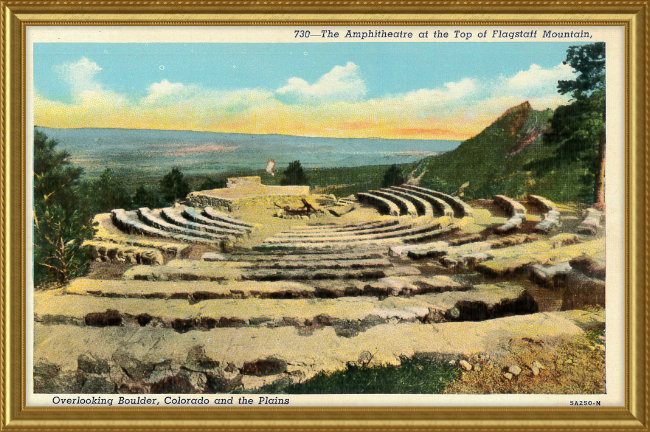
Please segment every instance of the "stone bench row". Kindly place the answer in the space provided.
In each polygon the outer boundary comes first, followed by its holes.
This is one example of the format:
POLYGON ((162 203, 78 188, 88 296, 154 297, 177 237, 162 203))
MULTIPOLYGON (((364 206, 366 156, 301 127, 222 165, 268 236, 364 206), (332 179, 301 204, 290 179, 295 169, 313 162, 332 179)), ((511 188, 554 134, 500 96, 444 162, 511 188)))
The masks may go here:
POLYGON ((419 198, 430 204, 433 208, 433 209, 443 216, 454 217, 454 211, 452 207, 444 200, 431 194, 427 193, 414 189, 410 189, 403 186, 399 187, 398 186, 394 186, 390 189, 400 193, 405 193, 419 198))
POLYGON ((336 224, 332 223, 328 224, 308 225, 300 225, 292 226, 290 230, 298 232, 319 231, 323 230, 336 231, 352 231, 360 229, 373 228, 396 225, 401 222, 396 218, 392 219, 388 219, 369 222, 354 223, 348 224, 336 224))
POLYGON ((399 195, 388 189, 382 189, 380 190, 373 190, 368 192, 381 197, 382 197, 391 201, 395 203, 399 208, 402 215, 414 216, 418 216, 418 212, 413 202, 399 195))
POLYGON ((226 240, 231 238, 227 235, 218 235, 213 233, 195 230, 195 229, 184 228, 180 226, 172 224, 155 215, 149 208, 143 207, 136 210, 138 218, 143 222, 153 227, 164 231, 201 238, 205 238, 213 240, 226 240))
POLYGON ((493 199, 495 204, 496 204, 503 208, 511 217, 503 224, 496 228, 496 232, 501 233, 507 233, 512 231, 521 227, 526 218, 526 209, 522 204, 510 198, 503 195, 495 195, 493 199))
POLYGON ((431 226, 417 229, 399 236, 379 238, 363 239, 343 238, 322 242, 304 241, 300 239, 295 239, 291 242, 263 243, 252 248, 257 251, 291 251, 295 253, 299 251, 303 253, 332 253, 336 251, 343 253, 367 249, 369 247, 387 247, 404 244, 422 242, 437 238, 441 236, 450 234, 459 229, 456 225, 452 224, 443 227, 439 224, 432 224, 431 226))
POLYGON ((299 259, 301 260, 288 260, 264 261, 252 263, 250 268, 261 269, 341 269, 370 268, 389 267, 393 265, 388 259, 382 258, 376 258, 374 259, 344 260, 299 259))
POLYGON ((163 266, 146 266, 140 265, 130 268, 123 274, 123 278, 129 280, 172 281, 240 281, 244 280, 263 281, 290 280, 357 279, 374 279, 391 276, 419 275, 419 271, 413 267, 409 266, 370 267, 364 268, 312 268, 292 269, 252 268, 242 263, 238 265, 219 263, 181 260, 174 260, 163 266))
POLYGON ((167 238, 173 239, 190 243, 199 243, 213 245, 220 245, 223 243, 217 240, 165 231, 146 224, 139 220, 135 212, 127 212, 122 209, 114 209, 111 213, 112 220, 115 226, 122 230, 131 234, 167 238))
POLYGON ((493 199, 495 204, 496 204, 503 208, 511 217, 520 214, 526 215, 526 210, 524 206, 520 203, 513 199, 503 195, 495 195, 493 199))
POLYGON ((544 197, 529 194, 527 197, 528 202, 531 204, 541 208, 544 213, 552 211, 557 211, 557 207, 553 202, 548 199, 544 197))
POLYGON ((207 217, 202 214, 196 209, 192 207, 185 207, 182 211, 182 216, 191 221, 200 224, 218 228, 232 230, 237 236, 251 231, 251 228, 245 227, 245 226, 219 220, 215 220, 207 217))
POLYGON ((379 227, 359 228, 354 230, 338 231, 327 230, 319 231, 310 230, 306 232, 301 230, 297 231, 292 230, 279 233, 274 236, 276 238, 317 239, 327 237, 341 237, 360 236, 376 234, 388 233, 402 230, 413 225, 413 221, 404 222, 400 221, 399 223, 379 227))
MULTIPOLYGON (((425 217, 429 217, 433 218, 435 214, 433 205, 425 199, 412 193, 407 192, 394 187, 391 187, 388 191, 397 196, 410 201, 415 207, 419 214, 425 217)), ((453 213, 447 215, 449 216, 453 216, 453 213)))
POLYGON ((282 379, 292 383, 304 382, 320 373, 330 373, 348 370, 348 365, 367 360, 367 350, 372 347, 372 361, 369 366, 398 365, 403 357, 411 357, 416 353, 444 352, 456 358, 492 350, 503 341, 503 335, 515 333, 518 337, 544 342, 570 337, 584 337, 585 322, 604 323, 604 313, 572 311, 513 316, 477 322, 447 322, 422 325, 414 312, 412 322, 377 324, 378 319, 347 321, 328 320, 328 315, 312 317, 303 329, 285 325, 280 327, 213 328, 208 331, 209 322, 193 331, 182 332, 150 325, 142 329, 139 324, 108 328, 87 326, 34 324, 34 392, 40 394, 90 394, 122 392, 162 394, 179 392, 177 383, 184 383, 186 393, 202 394, 229 393, 238 387, 250 392, 282 379), (322 331, 313 331, 318 325, 330 325, 322 331), (125 341, 139 348, 125 350, 125 341), (102 344, 88 344, 87 341, 102 341, 102 344), (223 341, 237 341, 237 347, 223 341), (310 361, 302 360, 308 352, 310 361))
POLYGON ((393 202, 381 196, 376 195, 370 192, 361 192, 356 194, 358 201, 362 203, 366 203, 374 206, 378 208, 380 212, 383 212, 392 216, 400 216, 400 210, 398 206, 393 202))
POLYGON ((412 190, 420 192, 443 200, 452 207, 455 213, 456 217, 462 218, 463 217, 473 217, 473 211, 470 205, 466 203, 459 198, 436 191, 424 188, 418 186, 408 185, 404 184, 402 187, 412 190))
POLYGON ((144 280, 99 280, 83 278, 73 279, 65 289, 65 293, 72 294, 105 297, 156 299, 185 299, 193 303, 210 299, 242 299, 251 298, 274 299, 325 298, 369 296, 380 297, 409 296, 452 291, 467 291, 472 287, 460 283, 447 276, 398 276, 365 281, 348 279, 335 284, 324 281, 297 282, 291 281, 231 281, 221 284, 203 281, 171 281, 163 283, 144 280))
POLYGON ((389 254, 393 256, 408 257, 415 259, 430 258, 442 258, 441 263, 447 267, 451 267, 461 264, 466 264, 463 259, 469 255, 486 251, 492 249, 498 249, 532 242, 538 240, 537 235, 523 235, 520 234, 494 240, 485 241, 481 241, 482 237, 473 237, 474 241, 458 244, 454 240, 444 241, 437 241, 414 245, 402 245, 394 246, 389 248, 389 254))
POLYGON ((232 229, 218 226, 214 226, 192 221, 185 218, 180 214, 183 214, 179 210, 171 208, 165 208, 161 210, 161 215, 162 219, 174 225, 196 231, 211 233, 226 236, 242 236, 247 232, 239 229, 232 229))
POLYGON ((395 227, 391 227, 387 230, 378 228, 377 232, 365 232, 340 235, 318 236, 301 237, 299 236, 293 237, 277 236, 265 239, 263 243, 289 243, 297 241, 306 242, 320 242, 343 241, 348 241, 352 242, 356 241, 388 238, 395 237, 407 236, 420 233, 432 229, 439 229, 441 224, 430 219, 424 223, 406 223, 395 227))
POLYGON ((105 213, 96 215, 92 222, 98 226, 93 240, 101 241, 121 245, 125 245, 158 250, 165 254, 177 257, 185 256, 189 253, 190 249, 189 245, 182 243, 177 243, 166 241, 155 240, 150 238, 145 238, 128 234, 125 230, 120 229, 114 224, 110 213, 105 213))
POLYGON ((382 258, 386 256, 385 250, 378 248, 369 248, 364 250, 354 251, 350 251, 338 253, 305 253, 295 254, 290 251, 280 251, 272 254, 266 253, 260 253, 253 251, 236 254, 236 259, 252 263, 259 262, 282 260, 352 260, 382 258))
POLYGON ((211 207, 205 207, 203 210, 203 214, 209 218, 217 221, 221 221, 226 222, 230 224, 237 225, 250 229, 252 229, 253 225, 243 221, 231 217, 226 214, 211 207))
POLYGON ((222 327, 279 327, 284 326, 307 327, 316 322, 322 326, 337 326, 337 321, 355 322, 366 320, 371 326, 391 320, 424 323, 451 321, 480 321, 509 314, 527 314, 537 312, 537 305, 528 292, 517 286, 480 285, 471 290, 426 294, 403 298, 376 298, 370 296, 313 300, 301 298, 292 299, 254 298, 221 300, 208 298, 197 304, 183 299, 141 299, 135 302, 131 299, 93 296, 40 294, 35 296, 35 321, 47 325, 66 324, 97 327, 132 325, 171 328, 181 332, 222 327))

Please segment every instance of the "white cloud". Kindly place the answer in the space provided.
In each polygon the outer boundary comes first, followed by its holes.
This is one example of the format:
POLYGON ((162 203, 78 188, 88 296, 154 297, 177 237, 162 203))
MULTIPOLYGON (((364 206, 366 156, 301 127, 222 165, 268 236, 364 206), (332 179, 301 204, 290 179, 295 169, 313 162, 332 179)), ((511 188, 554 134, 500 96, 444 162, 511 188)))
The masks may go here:
POLYGON ((66 63, 54 67, 54 70, 70 85, 73 95, 79 94, 85 91, 92 91, 96 92, 102 90, 102 85, 98 82, 95 79, 96 74, 103 69, 97 65, 98 64, 83 56, 79 61, 66 63))
POLYGON ((514 93, 518 92, 526 94, 530 94, 540 90, 543 91, 551 91, 555 92, 557 87, 558 80, 568 80, 574 78, 573 67, 561 63, 551 69, 545 69, 538 65, 532 64, 528 70, 522 71, 507 79, 503 84, 508 90, 514 93))
POLYGON ((345 66, 336 66, 329 72, 320 77, 315 83, 310 85, 308 82, 301 78, 294 77, 289 79, 287 85, 277 90, 277 94, 295 96, 300 98, 332 101, 339 100, 346 100, 351 101, 360 99, 365 95, 367 91, 365 83, 359 74, 359 66, 349 61, 345 66))
POLYGON ((311 84, 303 79, 295 77, 288 80, 286 85, 275 91, 256 88, 225 90, 206 88, 199 85, 163 80, 149 84, 145 96, 138 98, 116 93, 102 86, 95 78, 102 68, 86 57, 74 63, 68 63, 55 68, 73 90, 73 102, 67 103, 47 100, 37 94, 35 103, 38 123, 57 125, 64 127, 110 127, 207 130, 230 132, 339 136, 391 136, 392 130, 419 131, 449 131, 448 136, 466 137, 479 131, 510 107, 529 100, 535 109, 554 108, 568 101, 568 96, 559 95, 556 89, 558 79, 572 79, 572 69, 562 64, 546 69, 534 64, 527 69, 505 77, 486 79, 480 77, 464 78, 435 87, 417 89, 405 93, 366 98, 366 85, 359 72, 359 67, 350 61, 344 66, 336 66, 311 84))
POLYGON ((148 93, 146 97, 141 101, 146 104, 155 102, 161 99, 166 98, 172 95, 181 95, 188 92, 188 87, 181 83, 172 83, 166 79, 164 79, 160 82, 151 84, 147 89, 148 93))

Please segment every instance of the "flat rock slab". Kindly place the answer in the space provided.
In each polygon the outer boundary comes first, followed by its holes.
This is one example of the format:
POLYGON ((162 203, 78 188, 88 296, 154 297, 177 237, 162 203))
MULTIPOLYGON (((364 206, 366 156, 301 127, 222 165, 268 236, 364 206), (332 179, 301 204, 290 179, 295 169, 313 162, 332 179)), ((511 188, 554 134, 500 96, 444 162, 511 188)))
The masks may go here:
POLYGON ((176 332, 169 329, 149 327, 112 327, 100 328, 65 325, 50 326, 35 323, 34 330, 35 389, 37 393, 80 393, 88 377, 95 376, 107 381, 104 392, 137 390, 158 393, 171 393, 161 382, 178 381, 191 383, 182 393, 222 393, 233 388, 228 376, 233 376, 244 389, 258 388, 279 379, 305 380, 320 372, 344 370, 349 362, 356 362, 372 353, 371 365, 399 364, 402 356, 411 357, 416 354, 447 354, 457 356, 492 353, 513 338, 529 338, 540 341, 551 340, 561 337, 578 337, 585 334, 578 324, 590 319, 597 321, 601 318, 559 313, 539 313, 477 322, 428 324, 416 323, 387 323, 374 326, 353 338, 339 337, 333 327, 327 325, 307 335, 292 327, 214 328, 207 333, 203 331, 176 332), (195 370, 195 375, 178 376, 188 370, 195 370), (67 379, 81 374, 80 379, 67 379), (255 372, 263 376, 250 376, 255 372), (170 371, 161 375, 161 370, 170 371))

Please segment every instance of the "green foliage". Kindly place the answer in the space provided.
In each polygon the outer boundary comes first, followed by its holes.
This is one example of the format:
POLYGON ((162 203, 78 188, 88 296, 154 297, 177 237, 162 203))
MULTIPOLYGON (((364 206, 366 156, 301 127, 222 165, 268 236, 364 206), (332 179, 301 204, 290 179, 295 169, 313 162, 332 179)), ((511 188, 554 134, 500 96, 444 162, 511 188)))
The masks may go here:
POLYGON ((35 132, 34 142, 34 286, 50 283, 64 284, 71 278, 83 272, 89 255, 88 249, 81 246, 84 240, 92 238, 94 231, 91 220, 93 215, 92 209, 88 209, 80 192, 80 180, 82 169, 74 167, 70 162, 68 153, 56 151, 57 142, 49 139, 43 133, 35 132))
POLYGON ((398 186, 404 184, 406 180, 403 174, 401 169, 396 164, 392 164, 386 171, 383 178, 382 183, 382 187, 398 186))
POLYGON ((300 161, 296 160, 296 161, 290 163, 287 168, 283 173, 283 177, 281 181, 281 185, 308 185, 308 179, 301 165, 300 161))
POLYGON ((442 362, 419 357, 412 358, 402 357, 400 366, 374 366, 349 364, 346 370, 332 373, 321 372, 310 380, 300 383, 283 386, 273 385, 261 388, 260 393, 307 394, 435 394, 443 391, 447 384, 456 378, 458 374, 458 369, 442 362))
POLYGON ((227 184, 227 179, 224 177, 220 177, 218 178, 208 178, 203 181, 200 185, 198 190, 210 190, 220 188, 225 188, 227 184))
POLYGON ((550 128, 544 137, 544 143, 555 150, 554 155, 547 160, 545 164, 536 167, 539 172, 550 167, 560 168, 571 162, 575 162, 585 167, 587 171, 580 182, 593 192, 593 201, 600 202, 604 197, 604 184, 597 179, 604 178, 606 100, 605 95, 605 43, 595 43, 587 45, 569 47, 565 64, 571 65, 577 73, 575 80, 559 81, 558 92, 562 94, 570 93, 573 101, 570 105, 558 107, 550 122, 550 128))
POLYGON ((453 193, 466 183, 470 183, 464 190, 465 199, 490 198, 497 194, 516 196, 535 191, 551 198, 556 185, 548 185, 533 177, 532 173, 523 168, 526 163, 552 155, 552 150, 542 145, 541 132, 546 126, 553 112, 547 111, 541 112, 532 110, 527 103, 511 109, 476 136, 465 141, 457 148, 449 152, 423 159, 414 171, 414 176, 421 176, 420 185, 446 193, 453 193))
POLYGON ((133 208, 147 207, 150 208, 158 208, 164 206, 160 198, 157 194, 143 186, 139 186, 135 192, 132 198, 132 204, 133 208))
POLYGON ((81 190, 87 201, 86 206, 94 213, 101 213, 108 212, 114 209, 120 208, 129 209, 132 204, 131 197, 127 191, 122 185, 122 181, 115 177, 113 171, 107 168, 103 171, 98 180, 88 183, 84 183, 81 190))
POLYGON ((591 44, 579 46, 571 46, 567 51, 567 57, 563 64, 569 64, 578 74, 574 80, 562 80, 558 82, 558 93, 563 94, 571 93, 575 97, 579 94, 589 93, 598 90, 605 90, 605 76, 606 56, 605 43, 599 42, 591 44))
POLYGON ((420 186, 448 194, 452 194, 456 189, 448 182, 436 176, 427 177, 424 181, 420 183, 420 186))
POLYGON ((160 189, 166 202, 172 202, 178 199, 183 199, 190 191, 189 183, 185 180, 183 175, 179 168, 175 167, 160 180, 160 189))

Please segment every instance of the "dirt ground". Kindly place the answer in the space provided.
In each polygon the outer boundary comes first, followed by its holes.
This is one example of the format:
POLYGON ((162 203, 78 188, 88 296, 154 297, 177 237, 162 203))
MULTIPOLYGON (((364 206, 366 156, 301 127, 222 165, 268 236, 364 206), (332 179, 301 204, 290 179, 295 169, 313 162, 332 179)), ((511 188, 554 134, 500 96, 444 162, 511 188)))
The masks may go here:
POLYGON ((452 394, 460 393, 468 394, 597 394, 606 392, 605 371, 605 343, 604 328, 592 328, 587 331, 587 336, 583 338, 563 339, 542 342, 527 338, 510 341, 491 355, 468 359, 471 370, 462 369, 460 377, 448 385, 443 393, 452 394), (516 365, 520 371, 518 376, 510 371, 517 371, 516 365))

